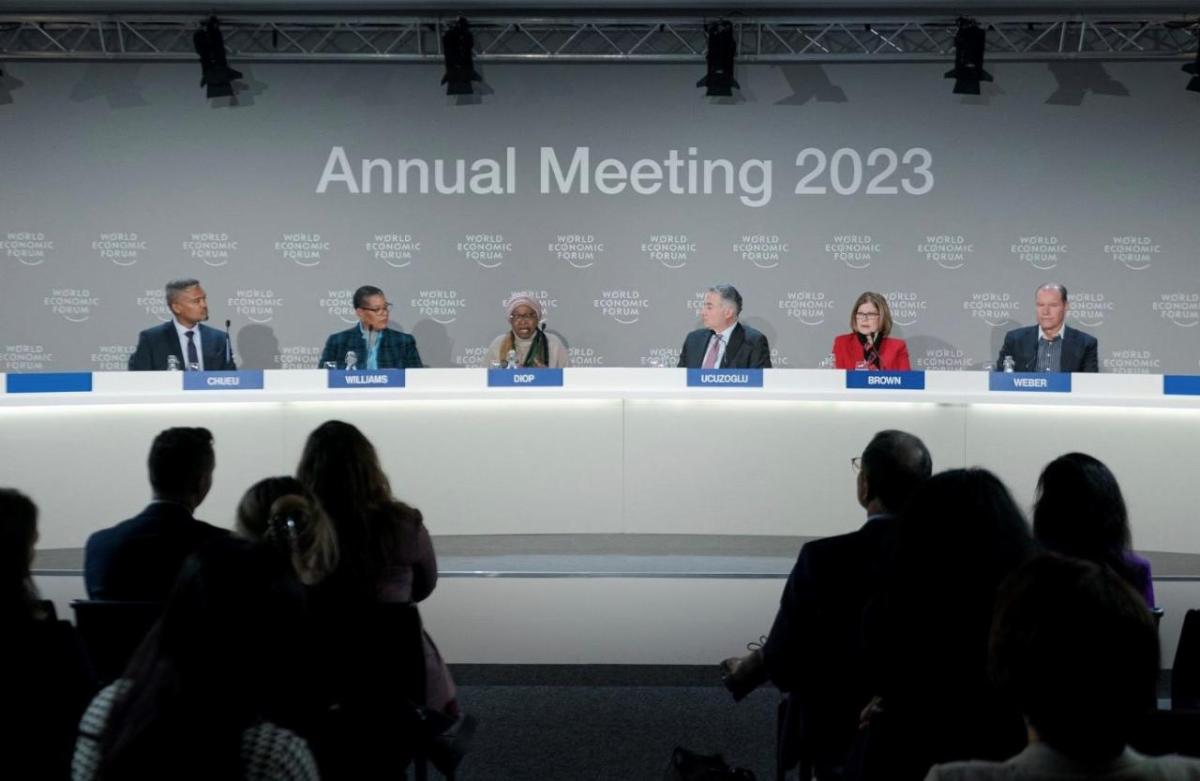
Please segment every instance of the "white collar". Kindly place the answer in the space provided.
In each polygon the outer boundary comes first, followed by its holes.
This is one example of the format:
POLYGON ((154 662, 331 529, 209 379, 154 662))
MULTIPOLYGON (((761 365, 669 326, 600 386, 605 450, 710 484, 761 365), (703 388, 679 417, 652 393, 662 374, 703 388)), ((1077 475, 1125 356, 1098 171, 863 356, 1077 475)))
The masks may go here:
MULTIPOLYGON (((1039 340, 1052 341, 1045 333, 1040 324, 1038 327, 1038 336, 1039 340)), ((1065 333, 1067 329, 1065 322, 1059 330, 1055 338, 1065 338, 1065 333)))

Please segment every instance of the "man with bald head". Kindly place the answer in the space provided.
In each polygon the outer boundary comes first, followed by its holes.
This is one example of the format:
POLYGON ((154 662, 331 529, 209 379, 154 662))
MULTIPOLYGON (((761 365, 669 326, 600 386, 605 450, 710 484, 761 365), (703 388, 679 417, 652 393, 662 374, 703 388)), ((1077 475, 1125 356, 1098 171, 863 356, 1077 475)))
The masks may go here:
POLYGON ((1003 370, 1005 358, 1012 357, 1014 370, 1018 372, 1098 372, 1098 343, 1096 338, 1074 328, 1067 328, 1065 321, 1069 307, 1067 290, 1062 284, 1052 282, 1040 285, 1035 294, 1036 325, 1011 330, 1006 334, 996 365, 997 370, 1003 370))

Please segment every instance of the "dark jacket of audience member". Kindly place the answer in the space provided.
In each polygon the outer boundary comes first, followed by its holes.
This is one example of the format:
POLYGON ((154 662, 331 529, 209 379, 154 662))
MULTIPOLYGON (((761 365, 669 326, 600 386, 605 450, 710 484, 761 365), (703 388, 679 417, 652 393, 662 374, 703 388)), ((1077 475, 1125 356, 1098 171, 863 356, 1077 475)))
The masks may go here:
POLYGON ((186 557, 207 541, 228 535, 228 531, 194 519, 192 514, 210 490, 215 462, 211 433, 205 428, 173 428, 161 432, 153 441, 148 460, 149 479, 155 498, 141 513, 112 527, 93 533, 86 542, 84 563, 85 583, 89 597, 95 599, 156 602, 165 600, 186 557))
POLYGON ((1055 459, 1044 468, 1038 480, 1037 499, 1033 514, 1034 537, 1048 550, 1107 566, 1122 577, 1142 595, 1148 606, 1155 607, 1155 602, 1149 562, 1133 553, 1127 510, 1120 487, 1113 473, 1100 461, 1084 453, 1072 452, 1055 459))
POLYGON ((305 681, 313 668, 306 651, 312 646, 303 588, 285 561, 268 548, 231 537, 208 543, 187 559, 158 623, 131 662, 124 676, 97 696, 84 719, 74 761, 76 779, 316 779, 316 763, 299 733, 311 716, 305 681))
POLYGON ((37 508, 31 500, 13 489, 0 489, 0 625, 3 629, 3 657, 7 674, 3 698, 10 720, 4 730, 3 769, 7 777, 34 781, 68 778, 77 724, 86 704, 96 690, 96 682, 76 632, 68 622, 56 620, 52 609, 40 602, 29 573, 37 535, 37 508))
POLYGON ((1085 561, 1045 553, 1021 568, 1002 589, 991 631, 989 668, 997 687, 1026 716, 1031 744, 1006 762, 961 762, 933 768, 928 777, 934 781, 986 781, 992 779, 1053 779, 1072 778, 1137 780, 1144 779, 1200 779, 1200 760, 1175 757, 1144 757, 1127 747, 1136 726, 1154 706, 1159 664, 1158 631, 1143 599, 1111 569, 1085 561))
POLYGON ((868 612, 867 639, 883 711, 871 718, 860 776, 898 781, 921 778, 932 764, 962 758, 1002 758, 1010 756, 1025 744, 1025 729, 1019 711, 999 697, 987 675, 988 637, 997 590, 1006 577, 1032 554, 1035 547, 1025 520, 1004 485, 986 469, 948 470, 929 479, 917 490, 902 516, 894 573, 882 597, 868 612))

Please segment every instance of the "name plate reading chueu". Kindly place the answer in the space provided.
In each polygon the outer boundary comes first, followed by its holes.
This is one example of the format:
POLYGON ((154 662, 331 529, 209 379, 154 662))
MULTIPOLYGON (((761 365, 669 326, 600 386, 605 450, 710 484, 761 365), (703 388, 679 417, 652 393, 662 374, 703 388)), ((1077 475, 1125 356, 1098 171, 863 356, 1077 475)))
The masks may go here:
POLYGON ((564 385, 562 368, 547 368, 527 369, 488 369, 488 387, 560 387, 564 385))
POLYGON ((853 389, 925 390, 925 371, 856 371, 846 371, 846 388, 853 389))
POLYGON ((327 387, 332 389, 351 388, 405 388, 405 369, 380 369, 378 370, 328 370, 327 387))
POLYGON ((750 387, 759 388, 763 387, 763 369, 687 369, 687 386, 692 387, 750 387))
POLYGON ((989 387, 990 391, 1015 392, 1037 392, 1070 393, 1072 388, 1071 373, 1014 373, 994 372, 990 374, 989 387))
POLYGON ((1163 391, 1164 395, 1200 395, 1200 376, 1190 375, 1164 375, 1163 380, 1163 391))
POLYGON ((19 373, 6 375, 6 390, 8 394, 27 393, 92 392, 92 374, 88 372, 40 372, 38 373, 19 373))
POLYGON ((264 388, 263 374, 262 370, 240 370, 236 371, 219 371, 183 372, 183 387, 184 391, 207 390, 258 390, 264 388))

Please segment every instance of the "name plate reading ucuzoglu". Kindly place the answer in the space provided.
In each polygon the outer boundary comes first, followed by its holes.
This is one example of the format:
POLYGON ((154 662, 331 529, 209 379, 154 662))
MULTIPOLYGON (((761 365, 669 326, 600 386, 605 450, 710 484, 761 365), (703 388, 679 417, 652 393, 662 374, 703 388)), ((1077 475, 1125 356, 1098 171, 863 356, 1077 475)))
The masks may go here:
POLYGON ((1037 392, 1068 393, 1072 390, 1071 373, 1016 373, 992 372, 989 379, 989 387, 990 391, 1015 392, 1037 392))
POLYGON ((1165 375, 1163 378, 1163 391, 1164 395, 1200 395, 1200 376, 1190 375, 1165 375))
POLYGON ((761 388, 763 384, 763 374, 762 369, 687 369, 687 386, 692 387, 748 387, 761 388))
POLYGON ((46 373, 6 374, 6 390, 8 394, 28 393, 92 392, 93 388, 91 372, 44 372, 46 373))
POLYGON ((925 373, 921 371, 855 371, 846 371, 846 388, 853 389, 925 390, 925 373))
POLYGON ((327 387, 332 389, 337 388, 405 388, 405 371, 401 369, 381 369, 377 370, 328 370, 327 387))
POLYGON ((257 390, 263 388, 263 372, 259 370, 240 370, 236 371, 219 371, 183 372, 183 387, 184 391, 205 390, 257 390))
POLYGON ((540 368, 538 369, 488 369, 488 387, 560 387, 564 385, 562 368, 540 368))

